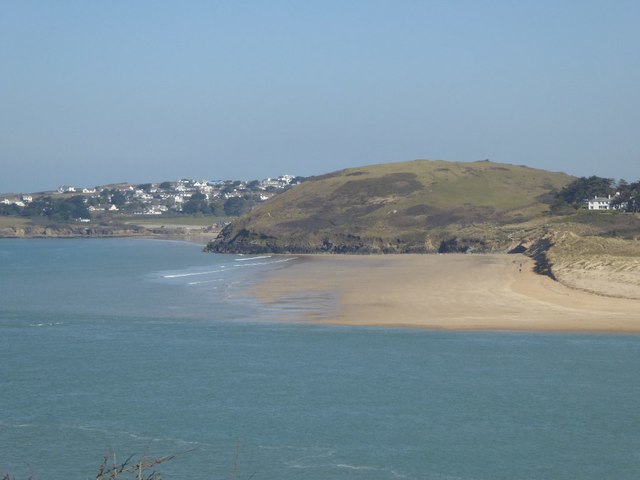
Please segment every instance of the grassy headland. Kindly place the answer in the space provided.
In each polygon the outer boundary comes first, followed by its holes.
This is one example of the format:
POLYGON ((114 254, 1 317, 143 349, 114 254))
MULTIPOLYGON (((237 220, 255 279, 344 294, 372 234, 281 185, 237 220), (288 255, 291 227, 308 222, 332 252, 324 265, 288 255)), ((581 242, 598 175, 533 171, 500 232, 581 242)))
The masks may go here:
POLYGON ((573 180, 569 175, 519 166, 482 161, 470 163, 422 160, 409 162, 384 164, 348 169, 314 178, 264 203, 223 230, 221 237, 209 245, 211 251, 249 253, 314 253, 321 252, 344 253, 417 253, 479 251, 500 251, 519 241, 520 231, 538 228, 554 199, 553 194, 573 180))
POLYGON ((640 214, 609 211, 590 211, 559 203, 560 193, 564 187, 573 185, 577 179, 566 174, 486 161, 467 163, 423 160, 352 168, 313 178, 264 203, 224 228, 218 238, 207 245, 209 251, 229 253, 453 253, 457 252, 502 253, 523 253, 534 259, 533 269, 568 286, 603 295, 640 299, 640 214))

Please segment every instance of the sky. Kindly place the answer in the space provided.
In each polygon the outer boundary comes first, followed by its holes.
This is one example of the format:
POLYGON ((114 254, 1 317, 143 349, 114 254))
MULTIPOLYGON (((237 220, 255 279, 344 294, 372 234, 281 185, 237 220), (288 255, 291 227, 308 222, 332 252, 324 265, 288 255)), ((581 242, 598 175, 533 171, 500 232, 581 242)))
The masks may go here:
POLYGON ((294 1, 0 0, 0 192, 36 192, 64 185, 91 186, 124 181, 139 183, 179 179, 258 179, 285 174, 308 176, 365 164, 427 159, 470 161, 486 159, 584 176, 595 175, 631 181, 640 179, 640 4, 637 0, 485 0, 294 1))

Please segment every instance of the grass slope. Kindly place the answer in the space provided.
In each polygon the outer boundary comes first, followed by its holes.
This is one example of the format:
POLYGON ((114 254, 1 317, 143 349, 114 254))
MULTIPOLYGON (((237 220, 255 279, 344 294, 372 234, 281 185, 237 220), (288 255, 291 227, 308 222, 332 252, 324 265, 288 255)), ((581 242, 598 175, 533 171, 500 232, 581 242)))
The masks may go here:
POLYGON ((492 230, 494 226, 526 222, 540 217, 549 207, 552 192, 559 190, 574 178, 566 174, 486 161, 467 163, 418 160, 410 162, 382 164, 344 170, 314 178, 266 202, 228 227, 210 249, 225 252, 309 252, 320 251, 343 252, 425 252, 441 250, 465 250, 472 246, 480 250, 490 250, 499 243, 507 242, 508 238, 492 230))

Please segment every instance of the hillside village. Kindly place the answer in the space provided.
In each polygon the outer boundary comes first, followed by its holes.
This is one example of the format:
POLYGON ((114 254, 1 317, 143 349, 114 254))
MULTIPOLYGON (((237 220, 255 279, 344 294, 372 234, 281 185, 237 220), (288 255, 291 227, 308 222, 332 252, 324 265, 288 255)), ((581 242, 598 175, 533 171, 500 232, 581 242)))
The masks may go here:
MULTIPOLYGON (((65 185, 54 191, 24 194, 0 194, 0 218, 4 232, 0 236, 31 235, 49 235, 40 229, 72 228, 68 235, 130 234, 125 226, 182 225, 186 222, 215 229, 222 229, 234 218, 251 212, 263 202, 301 183, 309 183, 318 179, 282 175, 277 177, 251 181, 231 180, 203 180, 185 179, 143 184, 121 183, 92 187, 65 185)), ((461 169, 462 178, 473 168, 487 171, 490 176, 516 167, 508 165, 502 166, 488 162, 474 162, 470 164, 424 161, 411 163, 411 169, 421 165, 415 174, 402 173, 371 180, 348 180, 338 196, 328 197, 324 203, 318 206, 321 210, 306 223, 285 223, 285 229, 297 225, 313 229, 345 226, 347 235, 368 215, 366 211, 356 211, 353 203, 375 199, 390 189, 396 188, 420 190, 426 185, 437 186, 438 182, 426 177, 419 183, 412 175, 425 175, 434 168, 433 175, 444 175, 453 168, 461 169), (338 212, 332 217, 328 212, 336 198, 349 194, 355 188, 358 193, 347 205, 347 214, 338 212)), ((640 182, 629 183, 595 176, 577 178, 564 175, 555 186, 545 181, 538 185, 546 185, 532 201, 533 206, 541 197, 545 199, 538 213, 545 211, 552 216, 571 215, 581 210, 596 211, 638 212, 640 208, 640 182)), ((419 229, 428 228, 432 233, 453 218, 461 227, 497 221, 497 216, 486 217, 494 208, 480 205, 488 196, 470 197, 460 205, 461 198, 442 193, 448 200, 440 205, 433 201, 438 198, 430 191, 429 199, 423 199, 424 205, 412 205, 418 201, 413 197, 412 204, 399 218, 394 214, 388 231, 397 233, 418 221, 419 229)), ((523 193, 519 190, 506 193, 503 200, 510 211, 516 211, 523 193)), ((490 189, 491 195, 508 188, 512 180, 504 179, 490 189)), ((451 188, 451 181, 447 177, 439 188, 451 188)), ((526 169, 523 178, 531 178, 533 169, 526 169)), ((284 205, 273 204, 276 210, 288 208, 284 205)), ((551 173, 542 172, 546 179, 551 173)), ((474 190, 462 189, 470 194, 474 190)))
POLYGON ((295 177, 291 175, 282 175, 278 177, 251 181, 229 180, 202 180, 184 179, 154 183, 139 184, 121 183, 89 188, 69 185, 61 186, 55 191, 37 193, 0 195, 0 214, 29 216, 38 214, 55 204, 66 203, 74 204, 75 218, 64 218, 81 222, 90 222, 93 217, 110 216, 119 214, 149 216, 184 214, 240 215, 258 204, 302 181, 302 177, 295 177))

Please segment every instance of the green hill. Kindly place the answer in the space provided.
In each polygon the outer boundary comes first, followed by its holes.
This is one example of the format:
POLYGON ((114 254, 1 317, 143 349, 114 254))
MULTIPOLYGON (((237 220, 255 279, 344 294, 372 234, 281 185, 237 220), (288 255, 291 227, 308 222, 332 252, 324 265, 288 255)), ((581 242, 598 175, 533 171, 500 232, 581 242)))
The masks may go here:
POLYGON ((433 252, 442 251, 494 251, 506 248, 514 242, 514 232, 535 224, 549 209, 554 193, 574 179, 569 175, 520 166, 482 161, 470 163, 418 160, 410 162, 382 164, 344 170, 313 178, 262 204, 224 229, 219 238, 209 244, 209 251, 236 253, 309 253, 313 252, 354 253, 433 252))

